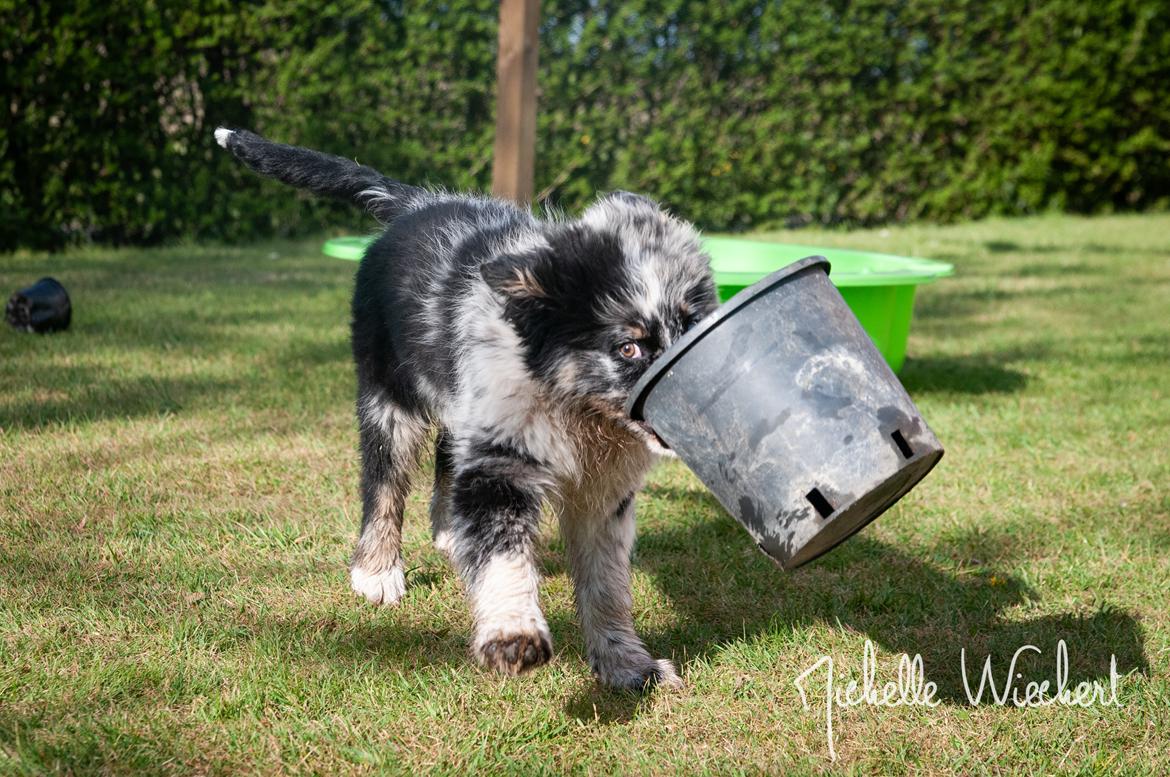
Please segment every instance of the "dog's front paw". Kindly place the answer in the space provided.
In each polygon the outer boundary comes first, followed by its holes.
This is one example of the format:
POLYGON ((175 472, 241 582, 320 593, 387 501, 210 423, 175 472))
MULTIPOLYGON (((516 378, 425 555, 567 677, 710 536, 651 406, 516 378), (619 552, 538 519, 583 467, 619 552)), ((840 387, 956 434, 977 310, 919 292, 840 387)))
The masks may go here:
POLYGON ((350 569, 350 581, 352 589, 375 605, 394 605, 403 597, 406 587, 405 577, 401 565, 397 565, 388 569, 377 572, 369 572, 356 565, 350 569))
POLYGON ((683 688, 683 682, 671 661, 667 659, 648 660, 621 666, 602 667, 597 672, 599 681, 608 687, 641 692, 647 692, 657 687, 675 690, 683 688))
POLYGON ((548 662, 552 656, 551 637, 541 629, 519 633, 500 633, 486 639, 478 640, 473 651, 477 660, 486 667, 508 675, 517 675, 548 662))

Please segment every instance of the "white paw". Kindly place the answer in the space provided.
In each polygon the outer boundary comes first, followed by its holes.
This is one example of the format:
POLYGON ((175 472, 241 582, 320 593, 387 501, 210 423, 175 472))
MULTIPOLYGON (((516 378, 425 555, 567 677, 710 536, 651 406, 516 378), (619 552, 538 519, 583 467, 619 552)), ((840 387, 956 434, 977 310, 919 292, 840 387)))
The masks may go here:
POLYGON ((671 661, 667 659, 659 659, 655 662, 658 668, 658 675, 656 681, 657 686, 674 690, 680 689, 685 685, 677 672, 671 661))
POLYGON ((214 132, 215 139, 221 147, 227 148, 228 144, 228 140, 233 133, 233 131, 222 127, 216 129, 214 132))
POLYGON ((647 692, 655 688, 661 688, 674 690, 681 689, 684 685, 671 661, 667 659, 654 659, 613 666, 602 663, 594 667, 600 681, 605 685, 610 687, 643 692, 647 692))
POLYGON ((352 589, 375 605, 395 605, 405 593, 406 587, 404 572, 400 564, 391 568, 375 573, 370 573, 358 567, 350 568, 350 580, 352 589))

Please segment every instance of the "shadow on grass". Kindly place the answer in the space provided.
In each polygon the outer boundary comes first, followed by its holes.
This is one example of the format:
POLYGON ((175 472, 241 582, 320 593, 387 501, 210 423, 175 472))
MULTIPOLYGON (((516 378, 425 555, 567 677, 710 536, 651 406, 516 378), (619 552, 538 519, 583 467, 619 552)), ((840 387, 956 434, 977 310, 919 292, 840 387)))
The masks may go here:
MULTIPOLYGON (((112 563, 102 557, 99 548, 77 544, 70 551, 21 548, 8 552, 0 547, 0 590, 9 591, 20 606, 48 610, 79 608, 121 620, 152 619, 156 612, 167 612, 164 628, 198 632, 197 641, 219 651, 240 651, 244 654, 280 653, 282 659, 355 671, 370 666, 403 670, 422 669, 440 664, 463 665, 472 670, 464 629, 403 623, 393 611, 380 611, 355 597, 341 609, 319 608, 280 612, 262 608, 243 608, 222 592, 241 590, 238 575, 242 570, 248 581, 269 580, 276 586, 293 584, 298 579, 320 574, 319 564, 295 565, 272 559, 228 568, 216 562, 189 561, 180 580, 169 577, 130 557, 112 563)), ((88 625, 71 621, 61 626, 57 638, 69 642, 86 640, 88 625)), ((430 584, 424 576, 410 580, 416 588, 430 584)), ((436 569, 428 574, 435 581, 441 573, 436 569)))
MULTIPOLYGON (((983 242, 983 247, 992 254, 1005 253, 1041 254, 1046 255, 1063 253, 1072 255, 1080 254, 1114 255, 1119 256, 1137 254, 1158 256, 1165 255, 1166 251, 1162 249, 1127 246, 1121 245, 1117 246, 1094 243, 1078 244, 1074 246, 1048 245, 1027 245, 1009 240, 992 240, 983 242)), ((1104 268, 1096 268, 1081 264, 1067 268, 1070 272, 1105 273, 1104 268)))
MULTIPOLYGON (((1035 645, 1042 653, 1024 652, 1019 658, 1017 685, 1046 680, 1055 685, 1057 643, 1063 639, 1068 646, 1068 687, 1087 680, 1109 684, 1111 657, 1116 656, 1118 673, 1149 671, 1141 630, 1133 615, 1115 610, 1044 615, 1023 620, 1006 620, 1003 611, 1032 597, 1024 582, 995 568, 1010 561, 1011 538, 998 542, 981 534, 980 556, 990 543, 1003 551, 959 574, 943 571, 888 544, 862 534, 796 572, 784 573, 755 549, 708 493, 659 487, 657 495, 678 504, 684 514, 720 515, 684 528, 645 529, 638 541, 638 566, 650 574, 681 616, 668 630, 643 634, 655 655, 684 654, 683 671, 693 662, 717 659, 726 646, 786 635, 820 622, 862 633, 889 657, 879 658, 878 678, 882 683, 896 676, 898 654, 922 655, 926 679, 938 684, 937 698, 948 704, 967 704, 960 650, 966 649, 967 675, 976 691, 985 659, 990 656, 996 684, 1002 687, 1013 654, 1025 645, 1035 645)), ((641 710, 641 699, 592 686, 568 701, 565 711, 585 720, 628 721, 641 710)), ((936 552, 963 558, 971 550, 961 538, 955 549, 935 548, 936 552)), ((781 664, 778 670, 791 682, 808 667, 781 664)), ((860 653, 840 669, 860 679, 860 653)))
MULTIPOLYGON (((190 324, 179 338, 184 342, 257 354, 250 365, 227 380, 200 373, 179 376, 169 372, 128 377, 104 366, 70 366, 41 362, 35 356, 22 368, 31 371, 21 396, 0 396, 0 429, 37 429, 53 425, 180 414, 188 410, 237 405, 263 410, 273 407, 273 391, 296 386, 307 370, 320 367, 348 374, 353 371, 348 338, 318 340, 283 346, 268 345, 259 337, 212 337, 190 324)), ((169 334, 142 337, 134 347, 147 352, 154 346, 163 347, 169 334)), ((349 394, 331 396, 339 406, 348 406, 352 401, 349 394)), ((80 338, 77 347, 84 347, 80 338)))
POLYGON ((325 613, 309 613, 297 618, 273 616, 264 621, 250 638, 264 639, 287 646, 288 655, 293 659, 320 663, 334 668, 345 667, 355 671, 365 667, 405 672, 422 670, 439 665, 465 666, 467 671, 475 671, 468 647, 468 635, 461 629, 438 629, 399 624, 386 617, 372 620, 358 609, 367 605, 354 601, 353 606, 357 614, 341 618, 325 613))
MULTIPOLYGON (((978 330, 995 327, 983 319, 993 310, 1008 310, 1007 305, 1034 306, 1040 309, 1069 304, 1092 306, 1094 298, 1102 296, 1101 288, 1071 283, 1041 288, 1009 288, 998 282, 992 285, 954 289, 937 289, 915 301, 914 321, 928 323, 934 329, 943 329, 968 338, 978 330)), ((1114 286, 1126 285, 1130 282, 1115 281, 1114 286)))
POLYGON ((193 401, 201 398, 219 396, 239 388, 238 383, 198 377, 149 376, 126 378, 111 374, 109 370, 81 367, 54 367, 55 380, 43 383, 49 396, 43 399, 28 401, 0 400, 0 428, 34 429, 58 424, 83 421, 88 422, 111 418, 134 418, 148 416, 161 416, 179 412, 193 401))
POLYGON ((1028 383, 1028 375, 1007 365, 1009 361, 992 355, 977 354, 972 356, 908 358, 899 374, 900 380, 911 394, 938 392, 969 394, 1012 393, 1024 389, 1028 383))

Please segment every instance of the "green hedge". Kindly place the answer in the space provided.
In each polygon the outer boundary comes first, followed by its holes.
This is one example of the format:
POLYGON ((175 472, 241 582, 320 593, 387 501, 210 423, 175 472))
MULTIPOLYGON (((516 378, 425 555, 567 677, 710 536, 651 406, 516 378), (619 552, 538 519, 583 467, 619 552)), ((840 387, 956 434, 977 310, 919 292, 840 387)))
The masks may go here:
MULTIPOLYGON (((720 0, 545 0, 542 8, 537 187, 551 204, 574 211, 600 189, 625 188, 651 193, 708 229, 960 218, 1059 209, 1085 212, 1165 207, 1170 199, 1170 15, 1165 0, 913 0, 834 2, 720 0)), ((409 181, 483 190, 490 186, 497 3, 489 0, 402 3, 389 0, 202 0, 0 1, 0 77, 7 106, 0 136, 0 246, 57 246, 82 241, 146 243, 183 236, 233 240, 368 224, 348 208, 295 196, 245 173, 214 146, 210 130, 220 124, 250 127, 277 138, 349 155, 409 181)))

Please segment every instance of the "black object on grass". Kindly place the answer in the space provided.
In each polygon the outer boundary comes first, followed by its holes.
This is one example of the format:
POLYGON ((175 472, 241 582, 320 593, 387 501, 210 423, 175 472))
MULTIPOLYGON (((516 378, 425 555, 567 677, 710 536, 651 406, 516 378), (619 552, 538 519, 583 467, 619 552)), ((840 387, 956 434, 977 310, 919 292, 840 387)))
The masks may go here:
POLYGON ((29 287, 14 293, 8 301, 6 308, 6 319, 9 324, 21 331, 44 333, 66 330, 69 326, 71 319, 71 304, 69 296, 63 285, 53 278, 45 277, 29 287))
POLYGON ((822 257, 810 257, 783 268, 742 291, 680 339, 652 365, 633 390, 626 410, 635 420, 644 420, 690 467, 757 542, 761 549, 786 569, 794 569, 835 547, 893 505, 926 475, 943 455, 943 448, 828 276, 829 262, 822 257))

